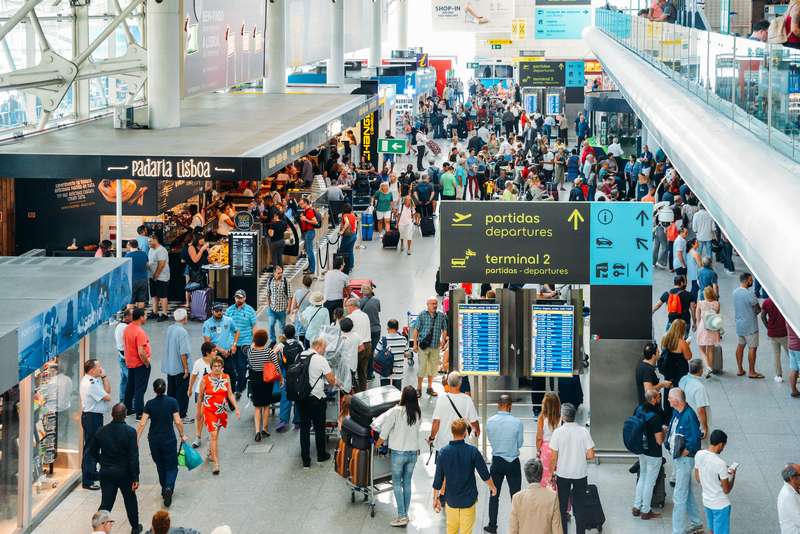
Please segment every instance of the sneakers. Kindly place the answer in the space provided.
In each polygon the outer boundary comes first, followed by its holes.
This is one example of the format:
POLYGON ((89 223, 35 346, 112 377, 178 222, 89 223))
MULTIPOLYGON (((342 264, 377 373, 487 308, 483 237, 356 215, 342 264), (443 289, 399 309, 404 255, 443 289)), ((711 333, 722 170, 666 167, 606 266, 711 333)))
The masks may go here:
POLYGON ((496 528, 492 528, 489 526, 485 526, 484 528, 483 526, 483 531, 487 534, 497 534, 497 532, 496 528))
POLYGON ((277 433, 278 432, 282 432, 286 430, 287 424, 284 422, 280 422, 276 428, 277 433))
POLYGON ((800 398, 800 392, 796 393, 792 393, 790 394, 790 398, 800 398))
POLYGON ((657 519, 662 517, 662 514, 651 511, 650 512, 644 513, 641 514, 641 520, 657 519))
POLYGON ((782 383, 783 381, 783 380, 782 376, 779 375, 774 377, 774 381, 777 383, 782 383))
POLYGON ((666 266, 656 262, 655 267, 663 270, 667 270, 667 268, 666 266))
POLYGON ((235 394, 235 397, 238 402, 240 400, 242 395, 241 391, 237 391, 235 394))
POLYGON ((149 312, 147 315, 147 319, 157 319, 159 314, 153 312, 149 312))
POLYGON ((191 446, 194 448, 199 448, 201 445, 201 439, 198 435, 192 443, 191 446))
POLYGON ((301 426, 299 423, 295 423, 294 426, 294 430, 299 430, 301 426))
POLYGON ((163 501, 165 507, 170 507, 172 500, 173 490, 170 488, 166 488, 164 491, 163 501))
POLYGON ((403 251, 404 249, 404 244, 401 240, 400 247, 400 251, 403 251))
POLYGON ((703 532, 703 526, 701 525, 693 525, 685 530, 684 529, 684 534, 702 534, 703 532))
POLYGON ((407 251, 407 255, 411 255, 411 250, 410 247, 407 251))
POLYGON ((193 424, 195 421, 196 420, 192 418, 187 416, 181 419, 184 424, 193 424))
POLYGON ((310 468, 310 462, 303 462, 303 469, 305 470, 309 470, 310 468))
POLYGON ((323 465, 326 462, 332 458, 332 456, 330 453, 326 453, 324 457, 321 458, 323 459, 318 459, 318 463, 319 465, 323 465))
POLYGON ((406 518, 399 518, 391 522, 390 521, 390 526, 395 527, 406 527, 408 524, 409 520, 406 516, 406 518))
POLYGON ((136 527, 132 527, 131 532, 131 534, 140 534, 142 531, 143 533, 143 526, 144 525, 140 524, 136 527))
POLYGON ((158 322, 162 322, 167 321, 168 318, 167 315, 163 314, 159 314, 157 321, 158 322))

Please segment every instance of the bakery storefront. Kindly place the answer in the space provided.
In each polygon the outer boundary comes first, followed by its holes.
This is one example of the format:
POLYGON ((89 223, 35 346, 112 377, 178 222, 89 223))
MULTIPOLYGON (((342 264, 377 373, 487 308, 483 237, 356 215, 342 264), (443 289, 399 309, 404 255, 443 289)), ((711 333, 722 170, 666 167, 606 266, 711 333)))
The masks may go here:
POLYGON ((34 528, 80 481, 83 440, 80 418, 79 384, 83 376, 83 362, 95 357, 95 329, 130 299, 131 262, 123 259, 20 257, 0 257, 0 361, 3 371, 0 375, 0 534, 9 534, 34 528))

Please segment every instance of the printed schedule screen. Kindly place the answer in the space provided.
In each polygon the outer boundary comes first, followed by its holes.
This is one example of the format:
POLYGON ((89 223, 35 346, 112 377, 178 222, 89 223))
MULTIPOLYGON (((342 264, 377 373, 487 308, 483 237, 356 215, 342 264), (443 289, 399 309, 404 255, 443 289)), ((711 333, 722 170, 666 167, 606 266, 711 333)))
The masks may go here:
POLYGON ((488 375, 499 375, 500 360, 499 333, 499 305, 493 304, 458 304, 458 341, 459 372, 463 374, 488 375))
POLYGON ((533 376, 572 376, 573 358, 574 306, 559 306, 533 305, 531 318, 532 324, 531 332, 532 362, 531 368, 533 376))

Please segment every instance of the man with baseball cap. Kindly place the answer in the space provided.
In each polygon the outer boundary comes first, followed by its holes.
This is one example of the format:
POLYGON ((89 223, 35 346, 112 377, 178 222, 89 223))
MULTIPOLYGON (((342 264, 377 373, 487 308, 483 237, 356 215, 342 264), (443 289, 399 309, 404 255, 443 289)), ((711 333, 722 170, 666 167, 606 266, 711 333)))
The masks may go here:
POLYGON ((582 177, 576 177, 574 181, 574 186, 570 192, 569 201, 586 201, 582 188, 582 177))
POLYGON ((240 332, 236 324, 232 318, 224 315, 225 305, 220 302, 214 302, 212 306, 212 317, 205 321, 203 327, 203 331, 204 341, 216 344, 218 354, 223 357, 224 365, 224 371, 230 378, 234 391, 237 384, 237 378, 234 355, 237 354, 240 332))
POLYGON ((237 400, 240 398, 246 384, 245 378, 248 361, 249 349, 253 341, 253 335, 256 330, 257 320, 256 313, 252 307, 246 303, 246 294, 244 290, 240 289, 235 292, 235 305, 227 308, 225 316, 233 320, 238 330, 238 339, 236 343, 237 347, 236 353, 233 357, 233 361, 238 379, 235 384, 235 395, 237 400))

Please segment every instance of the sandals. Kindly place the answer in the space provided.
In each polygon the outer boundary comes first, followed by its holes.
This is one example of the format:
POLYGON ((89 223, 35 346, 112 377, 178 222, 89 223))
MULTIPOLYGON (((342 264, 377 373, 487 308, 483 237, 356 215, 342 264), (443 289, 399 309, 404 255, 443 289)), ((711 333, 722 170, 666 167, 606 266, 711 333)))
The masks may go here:
POLYGON ((434 388, 428 388, 426 391, 426 392, 429 396, 434 397, 438 396, 438 392, 437 394, 433 389, 434 388))
POLYGON ((220 466, 219 464, 215 464, 212 474, 217 475, 220 473, 220 466))
POLYGON ((255 438, 254 438, 256 442, 260 442, 262 437, 261 432, 256 432, 255 434, 255 438))
POLYGON ((260 433, 260 436, 267 438, 270 437, 270 433, 266 430, 262 430, 260 433))
POLYGON ((418 398, 420 398, 422 393, 421 390, 422 389, 417 389, 416 392, 418 398))

